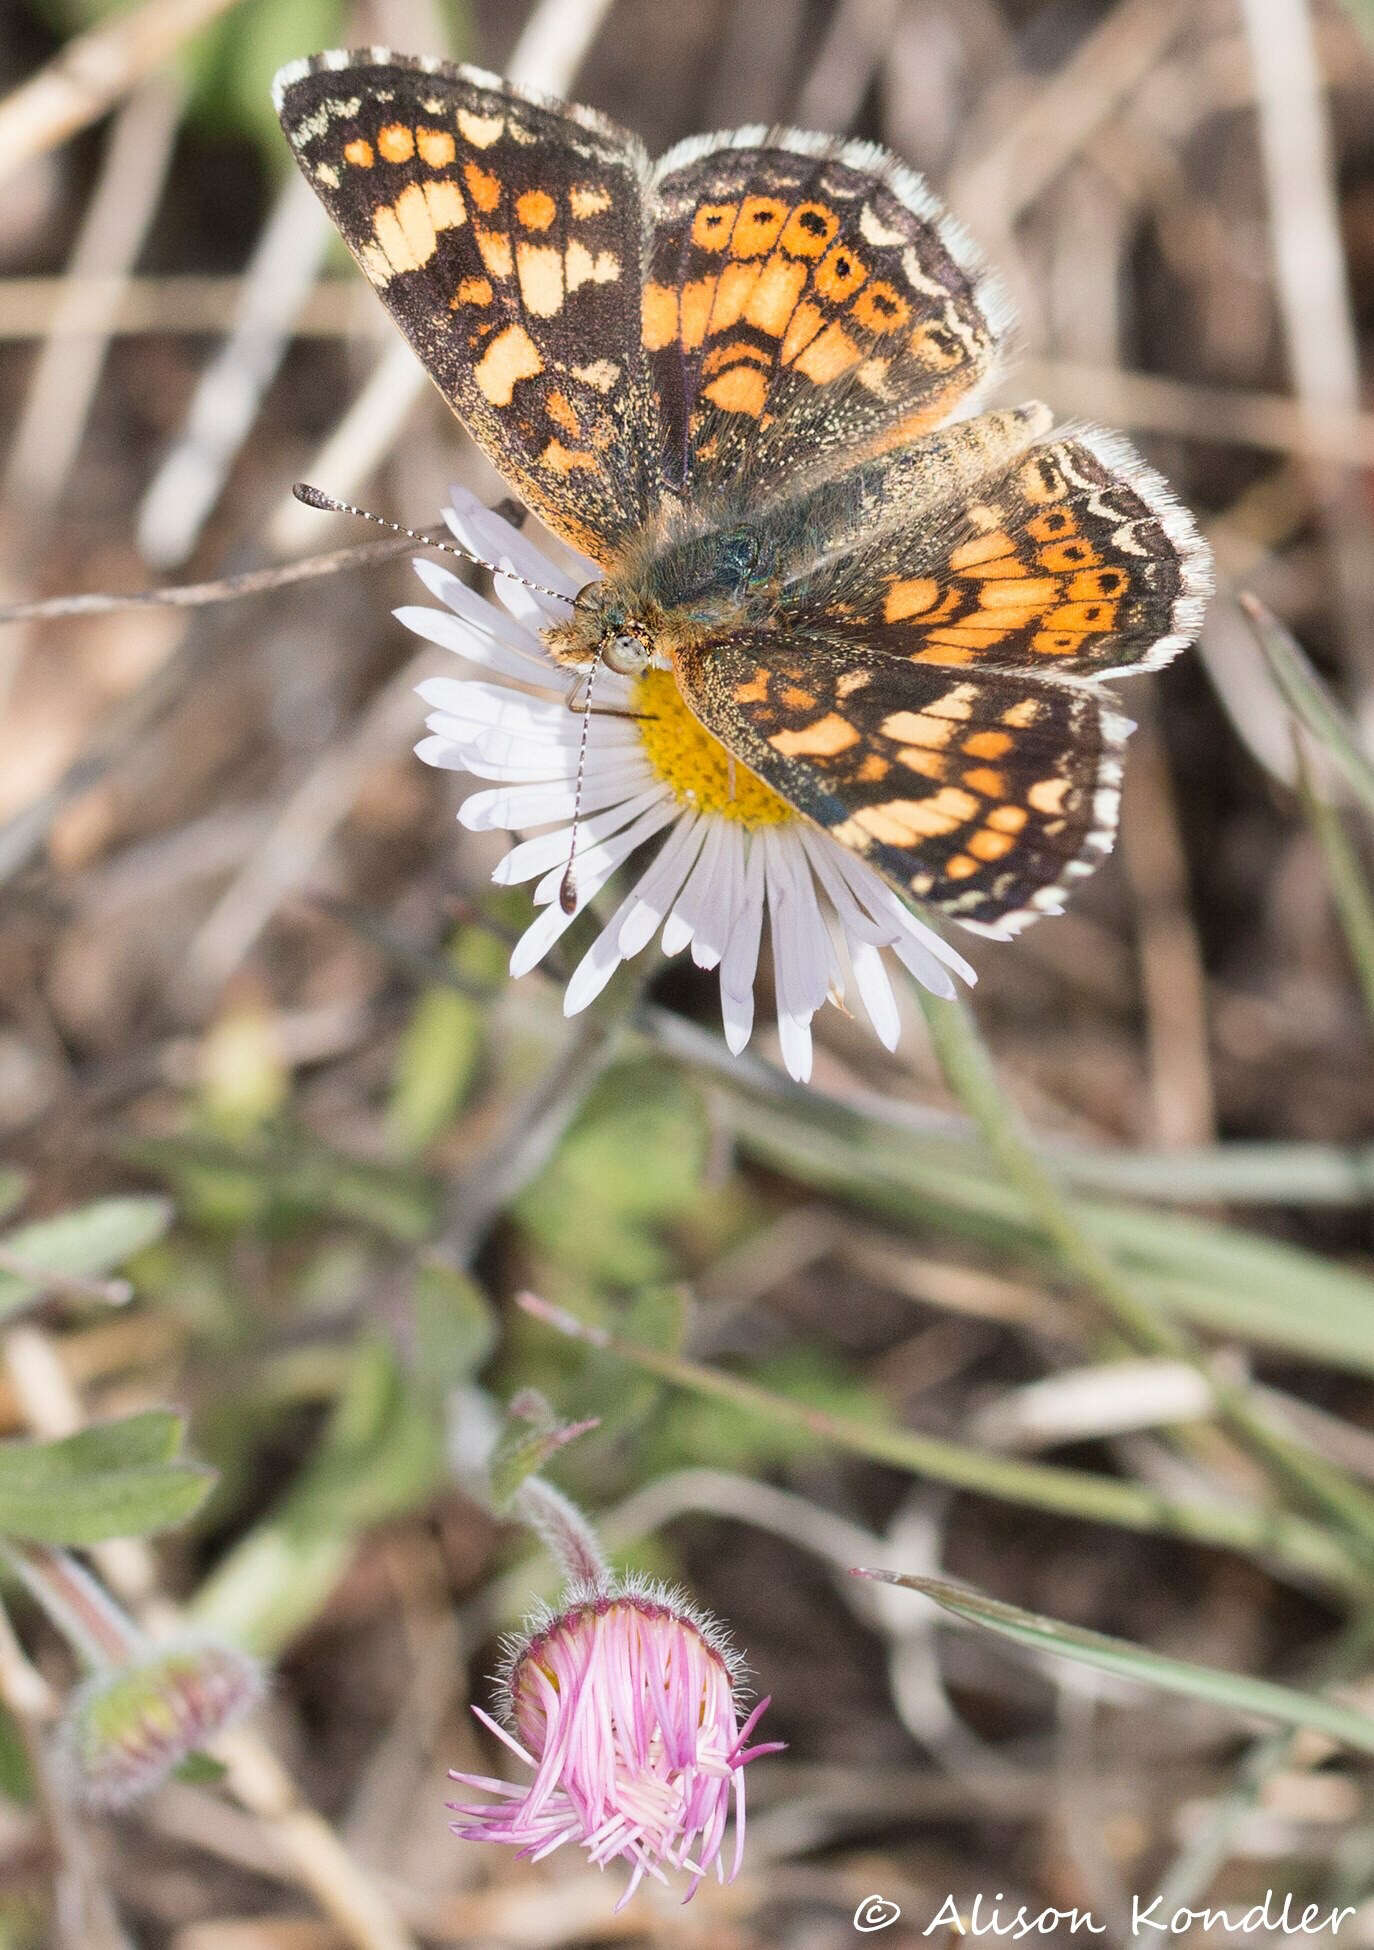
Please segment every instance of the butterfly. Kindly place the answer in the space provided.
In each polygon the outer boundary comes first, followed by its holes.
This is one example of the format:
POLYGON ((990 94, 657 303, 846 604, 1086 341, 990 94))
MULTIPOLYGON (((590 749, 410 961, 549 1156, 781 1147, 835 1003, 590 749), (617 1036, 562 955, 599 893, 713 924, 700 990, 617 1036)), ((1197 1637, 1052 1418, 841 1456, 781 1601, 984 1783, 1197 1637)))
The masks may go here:
POLYGON ((876 145, 760 126, 689 139, 653 163, 636 137, 590 109, 542 97, 474 68, 375 50, 323 53, 281 71, 274 98, 296 159, 376 291, 467 431, 550 530, 597 563, 603 576, 545 643, 572 670, 670 668, 685 707, 726 753, 800 814, 867 861, 892 888, 979 931, 1005 936, 1047 911, 1110 850, 1116 827, 1123 744, 1130 729, 1103 680, 1163 665, 1198 634, 1209 583, 1209 555, 1187 510, 1117 434, 1054 427, 1043 405, 980 411, 1011 321, 997 282, 918 176, 876 145))

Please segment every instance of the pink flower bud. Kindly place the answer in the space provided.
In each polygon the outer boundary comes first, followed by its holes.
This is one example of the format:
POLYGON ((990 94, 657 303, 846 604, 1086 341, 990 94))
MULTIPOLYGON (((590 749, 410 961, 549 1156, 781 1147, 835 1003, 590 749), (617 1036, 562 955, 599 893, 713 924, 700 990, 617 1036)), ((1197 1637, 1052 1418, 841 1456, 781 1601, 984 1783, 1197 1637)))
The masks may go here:
POLYGON ((458 1772, 451 1778, 499 1797, 496 1801, 449 1805, 462 1818, 452 1829, 462 1839, 507 1842, 537 1860, 572 1840, 601 1868, 620 1856, 631 1866, 620 1908, 646 1873, 666 1882, 663 1864, 690 1876, 687 1898, 712 1866, 720 1880, 728 1879, 721 1848, 732 1799, 735 1813, 735 1839, 729 1879, 740 1867, 744 1833, 744 1767, 760 1754, 779 1750, 783 1743, 745 1744, 769 1701, 760 1701, 739 1725, 737 1695, 741 1664, 719 1628, 667 1590, 629 1582, 613 1592, 574 1587, 562 1610, 532 1623, 525 1636, 509 1646, 502 1676, 506 1729, 476 1708, 479 1719, 535 1773, 526 1786, 458 1772))
POLYGON ((149 1649, 147 1657, 138 1663, 101 1669, 81 1685, 71 1697, 57 1734, 57 1753, 65 1788, 73 1800, 98 1808, 121 1808, 155 1788, 185 1759, 250 1710, 261 1697, 264 1684, 261 1668, 249 1655, 220 1641, 197 1639, 149 1649))

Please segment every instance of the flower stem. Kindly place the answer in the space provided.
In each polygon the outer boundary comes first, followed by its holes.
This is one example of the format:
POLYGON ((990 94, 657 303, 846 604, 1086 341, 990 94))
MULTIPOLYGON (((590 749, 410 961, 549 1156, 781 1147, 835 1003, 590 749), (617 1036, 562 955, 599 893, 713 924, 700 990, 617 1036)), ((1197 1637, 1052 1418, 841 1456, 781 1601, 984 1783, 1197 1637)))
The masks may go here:
POLYGON ((88 1666, 95 1670, 126 1665, 146 1651, 144 1635, 89 1572, 67 1552, 48 1546, 5 1540, 0 1547, 12 1568, 52 1622, 88 1666))
POLYGON ((514 1513, 537 1534, 560 1565, 567 1583, 608 1588, 609 1567, 591 1525, 573 1503, 553 1486, 536 1475, 527 1478, 513 1500, 514 1513))
POLYGON ((1090 1472, 989 1453, 945 1439, 842 1417, 777 1394, 747 1379, 624 1339, 527 1293, 518 1298, 523 1310, 565 1336, 587 1342, 669 1382, 812 1435, 844 1449, 956 1487, 1014 1503, 1139 1532, 1160 1533, 1235 1551, 1280 1565, 1304 1588, 1315 1580, 1336 1592, 1368 1602, 1374 1593, 1370 1571, 1353 1562, 1344 1542, 1323 1528, 1285 1513, 1239 1503, 1172 1498, 1148 1486, 1090 1472))
POLYGON ((1077 1282, 1095 1297, 1123 1338, 1138 1350, 1189 1362, 1204 1374, 1220 1417, 1238 1440, 1278 1478, 1343 1528, 1366 1566, 1374 1567, 1374 1501, 1358 1486, 1279 1430, 1241 1387, 1218 1375, 1206 1360, 1204 1350, 1182 1326, 1165 1319, 1134 1288, 1117 1263, 1081 1225, 1057 1180, 1036 1154, 1018 1111, 1002 1088, 970 1010, 962 999, 944 1000, 918 990, 935 1052, 949 1088, 975 1121, 988 1148, 1077 1282))

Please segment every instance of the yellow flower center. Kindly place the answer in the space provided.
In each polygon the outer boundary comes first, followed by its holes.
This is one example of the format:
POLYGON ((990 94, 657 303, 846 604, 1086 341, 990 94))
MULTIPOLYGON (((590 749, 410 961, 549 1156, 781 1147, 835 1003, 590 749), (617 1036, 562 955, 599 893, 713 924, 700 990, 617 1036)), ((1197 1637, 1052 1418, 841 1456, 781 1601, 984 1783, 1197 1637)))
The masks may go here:
POLYGON ((714 813, 752 829, 789 822, 797 817, 789 804, 733 757, 694 717, 682 699, 673 672, 651 666, 638 680, 633 709, 640 714, 637 725, 645 754, 654 771, 666 782, 680 803, 697 811, 714 813))

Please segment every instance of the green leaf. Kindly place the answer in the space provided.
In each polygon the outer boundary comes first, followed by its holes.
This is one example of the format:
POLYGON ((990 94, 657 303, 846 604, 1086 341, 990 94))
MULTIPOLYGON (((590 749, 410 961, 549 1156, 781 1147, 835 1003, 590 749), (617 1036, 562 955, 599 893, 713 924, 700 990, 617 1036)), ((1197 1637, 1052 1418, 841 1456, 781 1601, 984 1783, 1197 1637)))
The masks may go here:
POLYGON ((313 1457, 277 1507, 227 1553, 196 1597, 190 1610, 197 1625, 230 1637, 264 1655, 277 1652, 319 1615, 351 1560, 360 1534, 371 1525, 424 1505, 443 1476, 442 1425, 437 1402, 417 1387, 385 1340, 369 1338, 357 1346, 342 1393, 313 1457))
POLYGON ((520 1198, 514 1210, 521 1223, 559 1268, 603 1285, 634 1287, 671 1277, 676 1267, 662 1236, 667 1227, 688 1217, 701 1199, 709 1136, 703 1104, 691 1083, 658 1061, 618 1065, 596 1083, 552 1162, 520 1198))
POLYGON ((416 1382, 426 1393, 441 1400, 448 1392, 477 1372, 493 1351, 500 1334, 495 1312, 483 1291, 471 1277, 435 1259, 423 1265, 416 1276, 414 1300, 416 1319, 416 1382))
POLYGON ((0 1444, 0 1534, 31 1542, 83 1545, 114 1537, 141 1535, 181 1524, 200 1507, 214 1481, 214 1473, 199 1465, 174 1461, 184 1429, 180 1418, 168 1411, 149 1411, 118 1421, 95 1425, 59 1441, 0 1444))
POLYGON ((184 1434, 184 1422, 171 1410, 148 1410, 117 1420, 93 1424, 68 1437, 47 1441, 0 1443, 0 1493, 16 1494, 66 1484, 86 1476, 170 1462, 177 1454, 184 1434))
MULTIPOLYGON (((60 1277, 89 1278, 103 1277, 164 1234, 173 1218, 171 1204, 161 1197, 137 1195, 107 1198, 45 1220, 36 1221, 8 1233, 0 1243, 13 1258, 38 1272, 60 1277)), ((0 1314, 7 1313, 39 1297, 43 1283, 0 1270, 0 1314)))
POLYGON ((922 1593, 949 1613, 1035 1651, 1049 1653, 1146 1685, 1204 1701, 1217 1708, 1276 1721, 1293 1728, 1312 1728, 1362 1752, 1374 1753, 1374 1717, 1326 1698, 1242 1674, 1174 1659, 1126 1641, 1083 1629, 993 1599, 969 1587, 941 1579, 883 1572, 866 1574, 922 1593))
POLYGON ((505 1428, 490 1459, 488 1469, 493 1505, 499 1511, 506 1509, 526 1480, 541 1470, 553 1455, 583 1434, 599 1426, 597 1417, 562 1424, 549 1404, 535 1389, 525 1388, 510 1401, 505 1428))
POLYGON ((450 1125, 468 1094, 481 1056, 488 1005, 504 979, 508 957, 507 945, 484 925, 459 928, 444 958, 454 977, 452 985, 435 985, 421 994, 399 1047, 392 1097, 387 1112, 387 1134, 393 1149, 407 1157, 421 1152, 450 1125))

